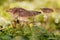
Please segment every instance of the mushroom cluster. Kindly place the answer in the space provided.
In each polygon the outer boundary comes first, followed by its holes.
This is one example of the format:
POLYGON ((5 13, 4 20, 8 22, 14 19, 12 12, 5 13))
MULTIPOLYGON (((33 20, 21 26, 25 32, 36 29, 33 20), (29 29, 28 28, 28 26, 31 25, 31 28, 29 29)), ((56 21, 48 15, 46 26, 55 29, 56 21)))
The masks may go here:
MULTIPOLYGON (((16 18, 18 21, 17 22, 21 24, 23 23, 21 22, 28 22, 29 21, 28 18, 32 17, 30 18, 35 18, 33 17, 42 13, 39 11, 35 11, 27 10, 23 8, 11 8, 8 10, 6 11, 9 12, 12 16, 12 23, 15 28, 16 24, 16 18)), ((52 11, 55 11, 50 8, 41 8, 40 10, 43 12, 44 16, 44 21, 43 25, 45 25, 48 17, 48 14, 54 12, 52 11)))

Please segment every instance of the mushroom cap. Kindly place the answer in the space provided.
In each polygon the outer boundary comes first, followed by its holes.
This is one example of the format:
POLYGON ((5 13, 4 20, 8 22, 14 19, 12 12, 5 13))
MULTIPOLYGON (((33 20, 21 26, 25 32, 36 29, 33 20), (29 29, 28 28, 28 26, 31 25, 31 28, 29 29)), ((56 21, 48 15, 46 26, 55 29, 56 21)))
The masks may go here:
POLYGON ((41 8, 41 10, 45 13, 50 13, 54 12, 54 10, 50 8, 41 8))
POLYGON ((26 10, 22 8, 18 8, 14 7, 16 8, 11 8, 8 10, 6 11, 12 13, 13 13, 13 14, 17 12, 26 11, 26 10))
POLYGON ((29 17, 34 16, 40 14, 41 14, 41 12, 35 11, 29 11, 25 9, 21 8, 12 8, 7 11, 11 13, 15 16, 16 15, 17 15, 21 17, 29 17))

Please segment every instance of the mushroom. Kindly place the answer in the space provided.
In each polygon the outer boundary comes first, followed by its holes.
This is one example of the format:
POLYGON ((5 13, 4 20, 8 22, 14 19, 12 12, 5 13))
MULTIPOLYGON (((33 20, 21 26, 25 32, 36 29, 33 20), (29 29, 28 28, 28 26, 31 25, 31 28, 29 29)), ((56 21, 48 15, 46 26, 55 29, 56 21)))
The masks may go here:
POLYGON ((12 20, 13 18, 12 22, 14 23, 12 23, 15 28, 16 26, 16 20, 14 19, 18 19, 19 23, 24 22, 28 22, 29 20, 27 19, 31 18, 29 17, 34 18, 34 16, 41 14, 41 12, 35 11, 30 11, 23 8, 11 8, 8 10, 6 11, 9 12, 12 16, 12 20))
POLYGON ((44 15, 44 21, 46 22, 49 14, 53 12, 54 12, 54 10, 50 8, 41 8, 42 11, 44 15))
POLYGON ((46 25, 47 20, 48 22, 48 15, 53 12, 54 12, 54 10, 50 8, 41 8, 42 13, 43 11, 44 19, 44 23, 41 25, 45 27, 46 25))

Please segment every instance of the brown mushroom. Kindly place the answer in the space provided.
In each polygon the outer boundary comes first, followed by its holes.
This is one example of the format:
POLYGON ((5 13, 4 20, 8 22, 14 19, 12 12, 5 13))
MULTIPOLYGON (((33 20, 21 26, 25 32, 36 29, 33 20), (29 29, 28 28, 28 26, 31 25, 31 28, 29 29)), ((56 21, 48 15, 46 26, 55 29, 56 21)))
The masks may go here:
POLYGON ((29 17, 33 17, 32 18, 37 15, 41 14, 41 12, 35 11, 31 11, 21 8, 9 8, 11 9, 7 10, 8 13, 9 11, 12 16, 13 20, 13 26, 16 26, 16 22, 15 19, 17 18, 19 21, 19 23, 24 21, 27 22, 29 17))
POLYGON ((41 8, 42 13, 43 11, 44 17, 44 23, 43 21, 42 26, 44 26, 45 28, 46 24, 47 20, 48 22, 48 15, 53 12, 54 12, 54 10, 50 8, 41 8))
POLYGON ((44 21, 46 22, 49 14, 53 12, 54 12, 54 10, 50 8, 41 8, 42 13, 43 11, 44 17, 44 21))

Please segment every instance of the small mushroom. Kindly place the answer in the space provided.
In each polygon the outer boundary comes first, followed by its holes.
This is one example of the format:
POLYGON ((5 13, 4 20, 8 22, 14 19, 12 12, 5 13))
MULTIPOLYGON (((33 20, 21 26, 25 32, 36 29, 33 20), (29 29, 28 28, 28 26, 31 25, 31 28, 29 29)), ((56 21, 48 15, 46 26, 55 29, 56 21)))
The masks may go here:
POLYGON ((44 26, 45 27, 46 26, 46 23, 48 21, 48 16, 50 13, 54 12, 54 10, 50 8, 41 8, 41 10, 43 13, 44 14, 44 22, 42 26, 44 26), (45 26, 44 25, 45 25, 45 26))
POLYGON ((54 10, 50 8, 41 8, 42 11, 44 15, 44 21, 47 21, 48 15, 53 12, 54 12, 54 10))
POLYGON ((32 18, 37 15, 41 14, 41 12, 35 11, 30 11, 23 8, 11 8, 8 10, 6 11, 9 12, 12 16, 13 22, 13 26, 16 26, 16 22, 15 19, 17 18, 19 20, 19 24, 20 23, 24 21, 26 22, 30 20, 27 19, 30 17, 32 18))

